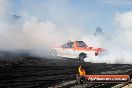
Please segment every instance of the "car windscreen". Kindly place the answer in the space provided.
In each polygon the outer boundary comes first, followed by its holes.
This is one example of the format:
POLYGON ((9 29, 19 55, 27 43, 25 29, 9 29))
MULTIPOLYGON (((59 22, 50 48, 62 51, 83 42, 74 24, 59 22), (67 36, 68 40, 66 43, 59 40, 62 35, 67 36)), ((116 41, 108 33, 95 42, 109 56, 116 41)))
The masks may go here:
POLYGON ((82 41, 77 41, 77 46, 80 47, 87 47, 87 45, 82 41))

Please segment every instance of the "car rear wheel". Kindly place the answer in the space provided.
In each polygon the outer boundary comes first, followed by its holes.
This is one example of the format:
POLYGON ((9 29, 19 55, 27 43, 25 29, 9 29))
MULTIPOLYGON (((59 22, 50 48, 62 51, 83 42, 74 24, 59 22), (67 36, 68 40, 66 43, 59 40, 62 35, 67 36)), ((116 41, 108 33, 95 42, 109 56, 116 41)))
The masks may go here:
POLYGON ((82 60, 83 60, 88 56, 84 53, 80 53, 79 55, 79 59, 82 60))
POLYGON ((99 53, 95 53, 95 56, 99 55, 97 54, 99 53))
POLYGON ((50 51, 50 55, 53 56, 55 56, 56 58, 57 54, 57 51, 53 49, 50 51))

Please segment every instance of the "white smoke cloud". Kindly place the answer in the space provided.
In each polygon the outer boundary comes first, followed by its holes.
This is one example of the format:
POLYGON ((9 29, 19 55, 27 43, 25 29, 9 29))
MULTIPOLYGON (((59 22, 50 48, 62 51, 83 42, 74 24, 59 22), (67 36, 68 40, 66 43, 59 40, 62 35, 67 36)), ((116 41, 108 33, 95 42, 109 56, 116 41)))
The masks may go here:
POLYGON ((119 37, 117 38, 121 38, 117 41, 121 42, 127 46, 131 48, 132 48, 132 40, 131 36, 132 32, 132 11, 131 11, 124 13, 120 13, 116 14, 115 21, 115 23, 120 34, 121 35, 116 35, 119 37))
MULTIPOLYGON (((92 35, 87 35, 81 28, 75 21, 71 21, 70 23, 70 17, 68 20, 68 15, 65 19, 65 16, 58 16, 58 14, 61 15, 61 14, 65 15, 67 13, 66 12, 59 14, 63 9, 61 8, 62 9, 58 11, 59 13, 55 15, 52 13, 56 13, 51 11, 54 10, 54 9, 48 6, 50 16, 54 18, 54 20, 45 20, 41 21, 36 17, 30 16, 30 15, 26 18, 22 18, 23 21, 19 23, 5 22, 7 20, 2 19, 2 23, 1 21, 0 23, 4 25, 1 25, 0 28, 0 49, 31 49, 35 50, 37 54, 42 55, 46 52, 45 51, 47 52, 47 48, 52 47, 50 46, 60 45, 67 41, 68 40, 82 40, 86 42, 88 46, 97 47, 102 47, 106 49, 107 51, 104 55, 97 57, 89 57, 84 61, 96 62, 101 63, 99 62, 116 63, 132 63, 132 59, 131 54, 132 50, 132 40, 131 36, 132 32, 132 11, 131 11, 124 13, 120 13, 116 14, 114 22, 116 24, 117 28, 115 35, 114 33, 114 38, 111 39, 113 40, 108 40, 102 37, 96 37, 92 35), (63 25, 61 24, 56 23, 56 19, 61 22, 63 23, 63 25), (65 22, 66 20, 66 24, 65 22), (69 21, 69 25, 68 23, 69 21), (73 22, 73 26, 72 24, 73 22)), ((7 2, 3 0, 4 1, 0 1, 1 6, 0 7, 0 17, 3 18, 8 11, 7 7, 7 2)), ((74 10, 72 10, 70 15, 73 15, 74 11, 73 13, 74 10)), ((38 8, 39 10, 41 9, 39 8, 38 8)), ((26 14, 28 13, 23 13, 26 14)))
POLYGON ((131 56, 132 50, 132 40, 131 36, 132 32, 132 11, 128 11, 130 12, 121 13, 117 13, 114 18, 114 22, 116 27, 116 29, 113 35, 112 40, 104 40, 103 38, 103 41, 98 39, 99 38, 96 38, 97 40, 96 44, 102 45, 102 47, 105 46, 106 52, 100 56, 98 57, 91 57, 86 59, 86 61, 88 61, 98 63, 103 63, 101 62, 108 63, 121 63, 125 64, 127 63, 131 64, 132 62, 132 54, 131 56))
MULTIPOLYGON (((23 22, 16 24, 12 23, 8 23, 5 25, 6 27, 1 29, 0 34, 0 48, 3 49, 9 50, 10 49, 34 49, 42 53, 43 50, 47 50, 49 48, 53 46, 60 45, 65 42, 69 40, 70 39, 74 40, 78 39, 81 35, 82 33, 78 32, 80 31, 75 29, 76 28, 68 27, 60 27, 60 26, 56 24, 51 21, 47 20, 48 21, 40 21, 36 18, 34 17, 32 17, 28 19, 23 19, 23 22)), ((44 52, 43 53, 44 55, 44 52)))
POLYGON ((7 10, 6 11, 7 7, 7 3, 8 5, 7 0, 0 0, 0 16, 6 15, 5 14, 7 10))
MULTIPOLYGON (((35 50, 41 54, 42 54, 43 56, 45 49, 47 53, 48 52, 47 49, 51 47, 52 46, 60 45, 69 40, 75 40, 79 39, 82 34, 83 34, 82 30, 78 30, 80 29, 71 25, 64 24, 66 22, 64 22, 66 18, 63 16, 60 18, 57 15, 53 15, 53 13, 51 17, 55 18, 56 16, 59 21, 59 18, 63 24, 54 23, 56 22, 52 20, 42 20, 40 21, 37 16, 30 16, 30 14, 26 13, 28 11, 22 11, 22 14, 21 12, 21 8, 19 15, 21 15, 19 19, 14 17, 12 20, 11 14, 7 14, 8 10, 9 11, 7 3, 9 3, 9 2, 2 0, 1 0, 0 13, 0 17, 3 18, 0 23, 3 25, 1 26, 0 27, 0 49, 10 50, 21 49, 30 49, 34 51, 35 50), (23 14, 28 14, 28 17, 23 17, 23 14), (62 19, 63 17, 63 20, 61 20, 62 19)), ((41 5, 40 8, 38 7, 35 9, 36 11, 41 9, 41 5)), ((26 9, 32 10, 32 7, 28 8, 26 9)), ((50 7, 48 7, 48 9, 53 9, 50 7)), ((50 13, 54 10, 50 11, 50 13)), ((34 4, 37 5, 39 4, 34 4)), ((62 11, 57 11, 60 12, 62 11)), ((64 2, 66 2, 65 0, 64 2)))

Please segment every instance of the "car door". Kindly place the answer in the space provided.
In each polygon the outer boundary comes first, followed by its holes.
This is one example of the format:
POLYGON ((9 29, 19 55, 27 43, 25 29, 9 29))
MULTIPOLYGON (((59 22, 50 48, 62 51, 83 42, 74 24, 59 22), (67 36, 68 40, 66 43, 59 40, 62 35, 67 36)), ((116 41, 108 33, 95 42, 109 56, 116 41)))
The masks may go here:
POLYGON ((62 48, 63 50, 63 57, 69 57, 73 58, 74 56, 73 52, 74 54, 73 46, 73 42, 69 42, 65 44, 64 44, 62 48))

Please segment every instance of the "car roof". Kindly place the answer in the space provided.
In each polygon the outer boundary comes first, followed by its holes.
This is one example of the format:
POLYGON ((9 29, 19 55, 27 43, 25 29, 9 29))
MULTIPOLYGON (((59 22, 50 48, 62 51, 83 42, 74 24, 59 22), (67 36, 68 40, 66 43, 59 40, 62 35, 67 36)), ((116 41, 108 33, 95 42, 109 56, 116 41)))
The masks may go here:
POLYGON ((77 42, 84 42, 82 41, 74 41, 77 42))

